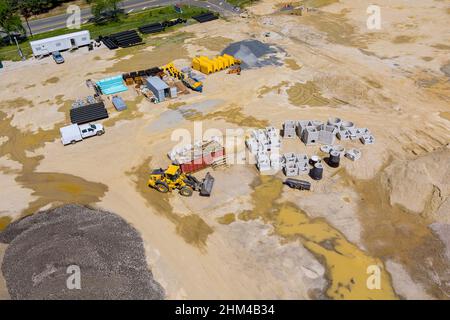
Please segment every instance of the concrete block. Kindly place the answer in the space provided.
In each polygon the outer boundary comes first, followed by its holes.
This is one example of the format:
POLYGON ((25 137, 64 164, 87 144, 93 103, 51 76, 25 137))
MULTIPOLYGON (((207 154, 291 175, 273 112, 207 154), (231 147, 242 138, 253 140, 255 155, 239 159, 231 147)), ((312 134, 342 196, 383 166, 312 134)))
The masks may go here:
POLYGON ((299 163, 297 164, 298 170, 299 175, 306 174, 308 174, 309 170, 309 165, 306 161, 306 163, 299 163))
POLYGON ((283 122, 283 137, 286 138, 294 138, 296 135, 296 122, 291 120, 290 120, 283 122))
POLYGON ((298 166, 297 168, 296 164, 292 164, 294 165, 286 165, 284 168, 284 174, 289 177, 296 176, 298 176, 298 166))
POLYGON ((331 145, 322 145, 320 148, 321 151, 328 154, 332 149, 333 146, 331 145))
POLYGON ((361 142, 366 145, 367 144, 374 144, 375 142, 375 138, 371 135, 365 135, 360 138, 360 140, 361 142))
POLYGON ((337 131, 337 129, 333 126, 327 125, 323 125, 319 127, 319 133, 318 142, 324 144, 333 144, 337 131))
POLYGON ((312 122, 309 120, 300 120, 298 121, 297 122, 297 126, 296 130, 297 136, 301 139, 303 133, 307 126, 312 126, 312 122))
POLYGON ((315 144, 318 142, 319 138, 319 130, 312 126, 310 127, 306 127, 302 134, 302 140, 306 145, 310 145, 315 144))
POLYGON ((344 147, 340 145, 334 145, 333 147, 332 145, 332 150, 330 151, 335 151, 339 153, 341 157, 345 155, 345 151, 346 151, 344 147))
POLYGON ((355 161, 361 158, 361 151, 357 149, 350 149, 345 152, 345 157, 353 161, 355 161))
POLYGON ((282 169, 281 155, 277 154, 271 154, 270 157, 270 164, 272 169, 274 170, 278 170, 282 169))
POLYGON ((257 167, 259 171, 266 171, 271 170, 270 161, 270 160, 269 156, 267 152, 259 152, 256 156, 255 158, 257 162, 257 167))
POLYGON ((253 138, 249 138, 245 140, 246 146, 252 154, 256 154, 257 153, 259 148, 258 146, 258 142, 253 138))
POLYGON ((342 121, 340 125, 340 130, 345 130, 354 129, 355 127, 354 123, 350 121, 342 121))
POLYGON ((297 157, 296 157, 295 153, 285 153, 284 155, 283 153, 284 162, 285 164, 290 163, 295 163, 297 161, 297 157))
POLYGON ((329 118, 327 122, 327 125, 329 125, 333 126, 338 129, 339 128, 340 128, 342 121, 340 118, 329 118))
POLYGON ((338 131, 337 135, 338 139, 343 140, 350 140, 351 136, 351 134, 349 130, 343 129, 345 130, 342 130, 338 131))
POLYGON ((309 160, 308 156, 305 154, 297 154, 296 157, 298 165, 300 166, 304 164, 308 165, 309 160))

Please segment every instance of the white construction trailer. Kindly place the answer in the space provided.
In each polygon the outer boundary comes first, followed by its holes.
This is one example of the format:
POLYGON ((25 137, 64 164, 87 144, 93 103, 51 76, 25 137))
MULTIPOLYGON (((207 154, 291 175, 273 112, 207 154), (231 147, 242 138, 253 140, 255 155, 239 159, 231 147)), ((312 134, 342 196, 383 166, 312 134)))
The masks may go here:
POLYGON ((82 46, 89 45, 91 40, 90 38, 90 34, 88 30, 84 30, 82 31, 76 32, 34 41, 30 41, 30 45, 34 56, 43 56, 48 55, 56 51, 61 51, 82 46))

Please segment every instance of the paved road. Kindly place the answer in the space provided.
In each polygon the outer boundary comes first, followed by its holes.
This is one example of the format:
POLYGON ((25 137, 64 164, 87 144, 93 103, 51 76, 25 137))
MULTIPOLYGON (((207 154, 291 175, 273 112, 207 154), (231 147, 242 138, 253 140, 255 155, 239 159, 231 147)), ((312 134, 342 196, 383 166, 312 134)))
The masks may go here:
MULTIPOLYGON (((147 9, 153 7, 178 4, 190 5, 194 5, 199 7, 208 8, 209 10, 217 12, 223 15, 227 15, 237 13, 233 10, 233 6, 228 3, 224 0, 209 0, 205 1, 195 0, 180 0, 176 1, 172 0, 128 0, 121 2, 120 7, 127 13, 129 13, 147 9)), ((57 29, 63 28, 66 26, 66 22, 69 16, 68 14, 59 15, 30 21, 29 23, 33 34, 36 34, 57 29)), ((84 23, 88 21, 92 16, 90 8, 81 9, 81 22, 84 23)))

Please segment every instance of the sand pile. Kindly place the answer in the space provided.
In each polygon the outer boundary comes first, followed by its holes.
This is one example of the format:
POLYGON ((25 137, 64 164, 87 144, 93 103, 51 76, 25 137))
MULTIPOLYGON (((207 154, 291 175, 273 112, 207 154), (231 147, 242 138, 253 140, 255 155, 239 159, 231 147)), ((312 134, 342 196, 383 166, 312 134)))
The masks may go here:
POLYGON ((0 235, 0 242, 9 244, 6 250, 1 268, 11 299, 164 299, 163 289, 153 278, 147 266, 143 242, 137 231, 124 220, 115 214, 76 205, 66 205, 61 207, 36 214, 10 224, 0 235), (81 289, 67 289, 68 274, 66 269, 72 265, 80 266, 81 276, 81 289))
POLYGON ((386 168, 381 178, 383 186, 389 195, 389 200, 391 205, 399 205, 411 212, 425 215, 431 217, 436 221, 442 221, 450 224, 450 218, 448 215, 448 208, 450 208, 450 165, 450 147, 444 147, 414 160, 406 161, 397 160, 386 168))
POLYGON ((244 41, 235 42, 226 47, 222 52, 222 54, 228 54, 233 56, 243 61, 242 62, 241 67, 244 69, 253 68, 257 68, 269 65, 283 65, 277 55, 280 51, 277 47, 267 44, 261 42, 257 40, 242 40, 244 41))

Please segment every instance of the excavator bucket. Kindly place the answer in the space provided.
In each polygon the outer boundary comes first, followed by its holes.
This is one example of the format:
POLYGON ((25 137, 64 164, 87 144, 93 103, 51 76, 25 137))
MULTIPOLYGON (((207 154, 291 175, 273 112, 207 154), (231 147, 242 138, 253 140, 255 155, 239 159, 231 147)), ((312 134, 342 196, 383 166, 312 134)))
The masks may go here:
POLYGON ((202 185, 200 191, 200 196, 205 196, 209 197, 211 194, 212 189, 214 184, 214 179, 210 173, 208 172, 203 180, 202 185))

